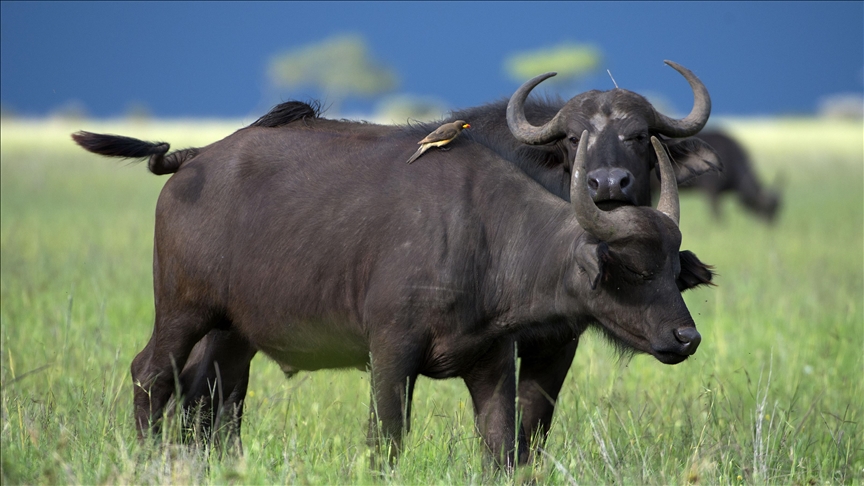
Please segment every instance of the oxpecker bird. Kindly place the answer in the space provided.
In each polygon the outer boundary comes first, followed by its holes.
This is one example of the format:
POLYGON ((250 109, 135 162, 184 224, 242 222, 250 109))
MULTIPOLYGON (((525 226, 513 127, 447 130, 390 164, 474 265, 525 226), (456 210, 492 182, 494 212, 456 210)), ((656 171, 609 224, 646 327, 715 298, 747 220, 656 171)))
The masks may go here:
POLYGON ((465 120, 456 120, 456 121, 442 125, 431 133, 418 143, 420 146, 407 162, 409 165, 413 162, 431 147, 442 147, 448 144, 460 134, 463 129, 471 128, 465 120))

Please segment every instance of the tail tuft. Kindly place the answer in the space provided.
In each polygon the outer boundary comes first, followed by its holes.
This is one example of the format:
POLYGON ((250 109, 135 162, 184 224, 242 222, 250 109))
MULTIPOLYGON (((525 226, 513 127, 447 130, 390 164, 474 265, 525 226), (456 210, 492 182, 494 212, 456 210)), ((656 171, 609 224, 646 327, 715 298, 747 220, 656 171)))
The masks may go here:
POLYGON ((71 135, 73 140, 80 146, 86 150, 100 155, 138 159, 160 154, 164 155, 170 148, 170 144, 163 142, 148 142, 125 136, 97 134, 84 131, 80 131, 71 135))
POLYGON ((177 171, 183 163, 195 157, 200 151, 196 148, 181 150, 166 156, 171 146, 165 142, 149 142, 129 137, 115 135, 97 134, 84 131, 80 131, 72 134, 72 139, 80 146, 90 152, 106 156, 136 159, 143 159, 149 157, 148 167, 151 172, 157 175, 169 174, 177 171))

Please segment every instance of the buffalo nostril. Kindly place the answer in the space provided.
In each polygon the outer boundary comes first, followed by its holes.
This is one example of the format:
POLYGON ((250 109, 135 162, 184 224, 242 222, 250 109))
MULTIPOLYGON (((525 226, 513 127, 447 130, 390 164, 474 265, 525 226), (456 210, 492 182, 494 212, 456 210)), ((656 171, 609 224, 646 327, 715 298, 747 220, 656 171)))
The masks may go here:
POLYGON ((683 327, 675 330, 674 332, 676 339, 686 347, 691 353, 695 351, 698 346, 701 342, 701 336, 697 330, 693 327, 683 327))
POLYGON ((694 327, 681 327, 674 331, 675 336, 678 341, 684 344, 690 343, 695 339, 700 339, 701 337, 694 327))
POLYGON ((588 182, 589 188, 593 190, 597 190, 599 187, 599 180, 596 178, 591 177, 593 178, 589 178, 588 182))
POLYGON ((623 195, 626 190, 629 190, 629 186, 631 186, 633 181, 633 176, 629 171, 619 168, 611 168, 607 173, 608 183, 611 191, 619 197, 623 195))

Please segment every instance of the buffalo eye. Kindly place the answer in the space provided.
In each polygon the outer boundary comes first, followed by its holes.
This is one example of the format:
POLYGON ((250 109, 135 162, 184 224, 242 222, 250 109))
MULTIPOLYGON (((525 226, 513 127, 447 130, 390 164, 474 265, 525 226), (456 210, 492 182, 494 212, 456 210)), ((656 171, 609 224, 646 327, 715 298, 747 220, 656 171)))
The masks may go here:
POLYGON ((650 271, 640 271, 625 265, 624 267, 628 272, 637 277, 643 280, 649 281, 655 279, 655 274, 650 271))
POLYGON ((579 138, 575 136, 571 136, 570 138, 569 136, 569 141, 574 145, 578 145, 580 140, 579 138))
POLYGON ((638 144, 645 144, 648 140, 648 136, 646 132, 641 132, 631 136, 626 139, 627 142, 638 144))

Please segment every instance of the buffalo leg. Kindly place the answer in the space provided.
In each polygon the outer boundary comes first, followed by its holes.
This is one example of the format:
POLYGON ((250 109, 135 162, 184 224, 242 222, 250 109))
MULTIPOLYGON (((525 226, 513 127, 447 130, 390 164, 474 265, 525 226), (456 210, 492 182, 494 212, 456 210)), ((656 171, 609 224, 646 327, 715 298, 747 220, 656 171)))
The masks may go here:
POLYGON ((207 334, 195 346, 180 376, 181 390, 184 396, 184 415, 206 442, 214 438, 222 450, 230 450, 236 448, 241 451, 240 431, 243 408, 249 377, 250 363, 256 352, 246 339, 233 330, 218 330, 214 329, 207 334))
POLYGON ((712 209, 713 217, 717 220, 723 220, 722 207, 721 194, 718 192, 713 192, 709 194, 711 209, 712 209))
POLYGON ((389 465, 393 465, 401 450, 404 433, 410 429, 411 402, 417 377, 417 367, 412 358, 406 359, 409 354, 394 356, 385 351, 376 353, 374 347, 371 356, 371 369, 372 395, 370 405, 370 420, 367 438, 369 445, 373 447, 372 468, 378 468, 377 458, 387 456, 389 465))
POLYGON ((520 425, 517 438, 516 411, 516 386, 514 344, 511 339, 503 339, 498 344, 476 363, 469 373, 463 377, 472 398, 475 416, 475 425, 480 435, 484 440, 495 464, 511 472, 515 466, 516 443, 518 439, 518 463, 527 463, 527 443, 524 431, 520 425))
POLYGON ((532 441, 534 446, 542 447, 547 437, 553 416, 557 399, 564 381, 571 365, 578 345, 578 340, 575 340, 556 353, 546 356, 535 356, 523 357, 521 361, 519 381, 519 400, 523 415, 522 423, 528 437, 532 441))
POLYGON ((203 312, 160 312, 157 308, 157 315, 152 336, 147 345, 133 360, 131 370, 134 387, 134 397, 135 417, 139 438, 144 438, 148 432, 158 433, 160 420, 165 407, 175 390, 176 383, 175 378, 183 367, 193 347, 206 333, 210 325, 203 312))

